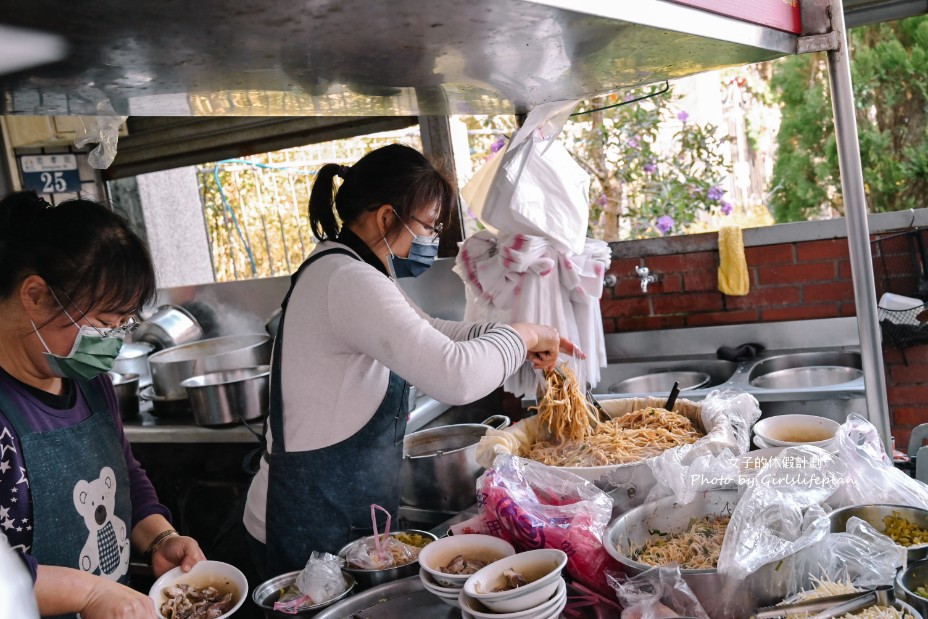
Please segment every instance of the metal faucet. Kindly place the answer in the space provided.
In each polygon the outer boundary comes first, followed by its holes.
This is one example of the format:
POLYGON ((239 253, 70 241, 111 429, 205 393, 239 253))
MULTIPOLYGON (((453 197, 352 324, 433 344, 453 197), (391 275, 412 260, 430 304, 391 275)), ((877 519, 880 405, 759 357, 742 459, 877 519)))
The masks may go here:
POLYGON ((639 277, 642 292, 647 293, 649 284, 660 282, 661 276, 658 274, 651 274, 649 267, 643 266, 636 266, 635 271, 639 277))

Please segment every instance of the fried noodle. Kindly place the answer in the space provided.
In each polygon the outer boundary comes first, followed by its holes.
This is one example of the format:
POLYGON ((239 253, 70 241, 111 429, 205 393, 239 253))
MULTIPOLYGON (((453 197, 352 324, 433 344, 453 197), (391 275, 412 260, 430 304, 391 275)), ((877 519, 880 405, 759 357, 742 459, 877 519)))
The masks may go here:
MULTIPOLYGON (((789 598, 789 603, 806 601, 839 595, 859 592, 861 590, 847 582, 837 582, 823 579, 813 578, 814 587, 808 591, 802 591, 793 598, 789 598)), ((889 606, 872 606, 863 610, 842 615, 835 619, 912 619, 912 615, 889 606)), ((796 615, 797 619, 807 619, 813 615, 809 613, 796 615)), ((784 601, 781 605, 788 602, 784 601)))

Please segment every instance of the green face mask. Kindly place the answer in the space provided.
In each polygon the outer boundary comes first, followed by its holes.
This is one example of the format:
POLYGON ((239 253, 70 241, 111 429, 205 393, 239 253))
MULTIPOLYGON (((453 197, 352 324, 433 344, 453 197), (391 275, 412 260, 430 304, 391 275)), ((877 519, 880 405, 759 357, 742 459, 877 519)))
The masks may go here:
POLYGON ((123 334, 115 334, 105 337, 96 329, 90 326, 78 326, 79 333, 69 354, 65 356, 52 354, 33 323, 33 327, 46 350, 43 354, 52 372, 59 377, 83 380, 87 380, 112 369, 123 343, 123 334))

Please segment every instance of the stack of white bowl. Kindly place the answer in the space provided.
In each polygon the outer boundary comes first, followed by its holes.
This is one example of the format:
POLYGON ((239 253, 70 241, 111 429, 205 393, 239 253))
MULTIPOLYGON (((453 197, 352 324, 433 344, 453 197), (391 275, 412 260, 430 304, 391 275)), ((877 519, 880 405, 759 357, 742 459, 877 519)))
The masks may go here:
POLYGON ((554 619, 560 616, 567 603, 566 583, 561 574, 567 562, 567 555, 562 551, 554 549, 540 549, 517 554, 497 561, 480 570, 468 578, 458 598, 463 619, 554 619), (528 583, 514 589, 495 591, 506 585, 504 573, 511 570, 524 576, 528 583))
POLYGON ((469 560, 477 560, 487 564, 515 555, 515 549, 506 541, 489 535, 473 534, 464 534, 445 537, 433 542, 423 548, 419 555, 420 578, 425 589, 452 607, 458 607, 458 600, 465 583, 472 574, 449 574, 441 570, 459 556, 469 560))

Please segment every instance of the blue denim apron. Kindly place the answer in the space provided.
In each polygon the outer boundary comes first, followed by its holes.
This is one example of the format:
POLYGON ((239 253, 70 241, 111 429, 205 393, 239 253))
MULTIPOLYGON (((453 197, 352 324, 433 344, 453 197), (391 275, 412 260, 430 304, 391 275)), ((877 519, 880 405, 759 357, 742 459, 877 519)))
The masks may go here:
POLYGON ((272 363, 269 421, 273 443, 271 453, 266 455, 269 471, 266 511, 266 545, 268 574, 276 574, 303 569, 313 550, 336 553, 350 541, 372 533, 370 505, 375 503, 389 510, 395 518, 399 505, 399 477, 408 406, 408 383, 390 371, 388 387, 383 400, 368 423, 352 436, 338 443, 321 449, 299 452, 286 451, 281 382, 282 344, 288 300, 297 281, 307 267, 323 256, 337 253, 355 256, 346 250, 332 249, 310 257, 293 276, 291 287, 283 301, 280 325, 275 341, 272 363))
POLYGON ((130 545, 131 503, 128 472, 124 454, 111 413, 99 385, 74 380, 92 411, 89 418, 74 426, 41 432, 33 432, 21 411, 0 391, 0 409, 18 435, 27 470, 33 509, 33 542, 30 552, 40 564, 78 569, 124 584, 128 583, 130 545))

